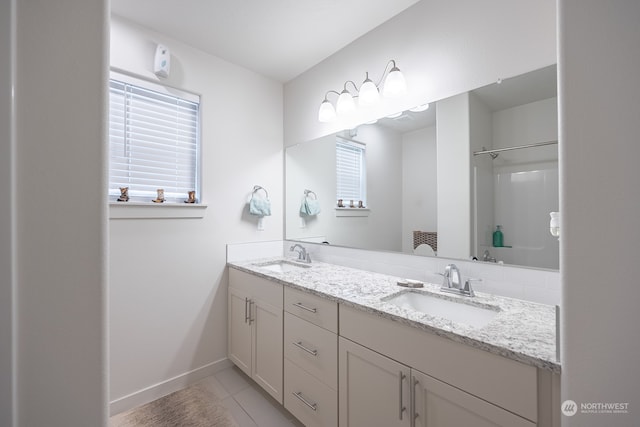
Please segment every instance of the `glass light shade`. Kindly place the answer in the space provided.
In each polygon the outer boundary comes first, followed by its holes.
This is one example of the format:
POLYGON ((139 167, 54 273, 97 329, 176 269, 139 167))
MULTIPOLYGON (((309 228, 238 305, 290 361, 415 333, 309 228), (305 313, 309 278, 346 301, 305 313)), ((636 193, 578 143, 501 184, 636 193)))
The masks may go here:
POLYGON ((325 123, 335 120, 336 116, 336 112, 333 106, 329 101, 325 99, 321 104, 318 115, 318 121, 325 123))
POLYGON ((351 94, 345 89, 341 93, 337 101, 336 110, 337 114, 340 115, 347 114, 353 112, 356 108, 355 103, 351 94))
POLYGON ((401 72, 397 67, 393 67, 385 80, 383 91, 383 96, 391 98, 396 98, 405 95, 407 92, 407 88, 406 81, 403 74, 401 72))
POLYGON ((429 105, 427 102, 426 104, 422 104, 414 107, 409 110, 409 111, 414 112, 422 112, 427 110, 428 108, 429 110, 429 105))
POLYGON ((375 85, 370 79, 366 79, 363 83, 360 89, 359 94, 359 105, 364 107, 375 106, 379 101, 379 93, 378 89, 375 85))
POLYGON ((555 237, 559 237, 560 235, 560 216, 559 212, 550 212, 550 231, 551 235, 555 237))

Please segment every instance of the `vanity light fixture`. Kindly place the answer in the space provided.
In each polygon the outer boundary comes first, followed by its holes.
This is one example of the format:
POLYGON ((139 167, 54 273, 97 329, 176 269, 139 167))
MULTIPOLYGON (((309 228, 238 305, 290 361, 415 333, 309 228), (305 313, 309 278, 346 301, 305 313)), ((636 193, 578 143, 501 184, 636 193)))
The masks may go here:
POLYGON ((339 95, 336 105, 336 114, 343 115, 351 113, 356 110, 356 106, 353 97, 347 88, 347 84, 350 83, 357 89, 354 82, 350 81, 345 82, 343 91, 339 95))
POLYGON ((421 112, 425 111, 429 108, 429 104, 427 102, 426 104, 422 104, 409 109, 409 111, 414 112, 421 112))
POLYGON ((559 241, 560 231, 560 213, 558 212, 550 212, 550 232, 552 236, 557 237, 559 241))
POLYGON ((407 91, 406 81, 403 74, 397 66, 394 60, 389 60, 378 83, 374 83, 369 77, 368 71, 366 72, 365 79, 359 89, 353 81, 349 80, 345 82, 342 92, 331 90, 327 91, 319 109, 318 118, 319 122, 331 122, 339 115, 347 115, 356 110, 356 106, 354 98, 357 97, 359 106, 364 108, 374 106, 380 102, 380 85, 384 79, 384 83, 382 93, 386 98, 396 98, 405 95, 407 91), (338 98, 335 108, 328 98, 329 93, 337 94, 338 98), (353 94, 346 88, 350 82, 355 90, 355 94, 353 94))

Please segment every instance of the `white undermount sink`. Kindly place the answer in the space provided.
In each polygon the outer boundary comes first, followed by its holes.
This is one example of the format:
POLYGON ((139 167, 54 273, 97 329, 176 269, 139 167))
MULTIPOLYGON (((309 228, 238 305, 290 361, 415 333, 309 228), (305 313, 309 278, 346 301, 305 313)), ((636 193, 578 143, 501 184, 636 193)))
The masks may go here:
POLYGON ((491 322, 498 313, 498 308, 492 309, 453 301, 441 298, 424 293, 408 291, 396 295, 382 301, 398 306, 400 308, 413 310, 433 316, 438 317, 465 324, 476 328, 480 328, 491 322))
POLYGON ((253 264, 264 269, 279 273, 284 273, 294 271, 300 271, 308 268, 311 266, 296 263, 284 260, 279 260, 271 262, 257 264, 253 264))

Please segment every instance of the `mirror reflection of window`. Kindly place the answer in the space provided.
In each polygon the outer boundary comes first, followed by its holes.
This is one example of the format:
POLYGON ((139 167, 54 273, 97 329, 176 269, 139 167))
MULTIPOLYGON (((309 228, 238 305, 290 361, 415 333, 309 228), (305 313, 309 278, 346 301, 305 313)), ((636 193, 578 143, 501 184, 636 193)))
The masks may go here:
POLYGON ((366 205, 366 164, 365 157, 366 145, 339 137, 336 137, 336 180, 337 178, 336 199, 338 200, 342 199, 345 207, 349 207, 352 200, 357 208, 360 200, 365 207, 366 205))

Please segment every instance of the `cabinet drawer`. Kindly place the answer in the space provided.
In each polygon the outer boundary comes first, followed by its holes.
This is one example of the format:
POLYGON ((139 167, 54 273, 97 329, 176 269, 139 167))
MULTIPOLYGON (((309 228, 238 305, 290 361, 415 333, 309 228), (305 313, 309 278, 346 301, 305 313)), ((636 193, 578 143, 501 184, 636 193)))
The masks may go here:
POLYGON ((284 406, 288 410, 307 427, 335 427, 337 424, 337 392, 330 388, 302 369, 295 364, 285 358, 284 362, 285 376, 285 387, 284 406))
POLYGON ((337 335, 308 322, 293 315, 285 312, 284 345, 284 353, 285 357, 316 377, 320 379, 327 385, 333 389, 337 389, 337 335))
POLYGON ((289 312, 314 324, 331 331, 337 334, 337 303, 308 293, 285 287, 284 304, 285 311, 289 312))

